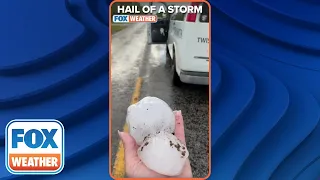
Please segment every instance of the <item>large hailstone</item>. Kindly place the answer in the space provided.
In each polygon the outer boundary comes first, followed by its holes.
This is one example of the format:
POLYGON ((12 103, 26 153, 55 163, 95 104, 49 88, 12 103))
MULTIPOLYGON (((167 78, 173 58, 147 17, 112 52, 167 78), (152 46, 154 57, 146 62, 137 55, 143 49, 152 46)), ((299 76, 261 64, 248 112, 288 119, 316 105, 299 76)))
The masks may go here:
POLYGON ((138 150, 138 154, 143 163, 150 169, 158 173, 169 176, 177 176, 181 174, 186 161, 189 155, 189 153, 185 145, 178 140, 177 137, 171 134, 164 131, 161 131, 157 133, 147 136, 138 150))
POLYGON ((133 137, 138 145, 141 145, 145 137, 151 134, 155 134, 157 132, 161 131, 165 131, 169 133, 173 133, 175 128, 175 116, 172 110, 167 103, 160 99, 156 97, 145 97, 135 104, 129 106, 127 110, 127 114, 126 121, 129 127, 129 132, 133 137))

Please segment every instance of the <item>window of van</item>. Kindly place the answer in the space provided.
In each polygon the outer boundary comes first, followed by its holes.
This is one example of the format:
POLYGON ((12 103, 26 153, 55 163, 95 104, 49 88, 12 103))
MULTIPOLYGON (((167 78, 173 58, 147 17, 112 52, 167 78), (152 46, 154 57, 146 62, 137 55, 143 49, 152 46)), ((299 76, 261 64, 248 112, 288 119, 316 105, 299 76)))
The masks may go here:
POLYGON ((172 14, 170 18, 170 20, 175 20, 175 18, 176 14, 172 14))
POLYGON ((184 20, 186 13, 177 13, 175 17, 175 20, 180 21, 184 21, 184 20))
POLYGON ((209 21, 209 8, 207 3, 203 3, 201 4, 202 8, 202 12, 199 18, 199 22, 208 23, 209 21))

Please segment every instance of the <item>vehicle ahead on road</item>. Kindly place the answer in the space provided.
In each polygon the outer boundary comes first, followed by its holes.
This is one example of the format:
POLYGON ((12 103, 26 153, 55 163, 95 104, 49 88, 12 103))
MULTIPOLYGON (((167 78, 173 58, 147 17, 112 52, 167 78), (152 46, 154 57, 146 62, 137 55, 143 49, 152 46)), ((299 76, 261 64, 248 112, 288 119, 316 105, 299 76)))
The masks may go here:
POLYGON ((191 3, 192 6, 202 6, 202 13, 180 13, 172 14, 170 18, 168 34, 167 45, 167 53, 170 59, 169 63, 171 67, 172 71, 172 81, 174 85, 181 85, 181 82, 192 84, 209 85, 209 16, 209 8, 207 3, 201 3, 191 3))
MULTIPOLYGON (((170 18, 170 15, 166 13, 162 13, 160 17, 157 13, 158 18, 156 23, 150 23, 149 26, 150 27, 149 32, 150 33, 149 35, 151 38, 151 42, 154 43, 165 44, 167 40, 168 36, 168 30, 170 18)), ((155 3, 151 2, 150 5, 157 4, 157 6, 161 6, 165 8, 167 10, 168 5, 167 4, 166 2, 161 2, 155 3)))
POLYGON ((165 43, 167 41, 168 35, 169 19, 165 18, 158 18, 158 19, 156 23, 151 23, 151 38, 153 43, 165 43))

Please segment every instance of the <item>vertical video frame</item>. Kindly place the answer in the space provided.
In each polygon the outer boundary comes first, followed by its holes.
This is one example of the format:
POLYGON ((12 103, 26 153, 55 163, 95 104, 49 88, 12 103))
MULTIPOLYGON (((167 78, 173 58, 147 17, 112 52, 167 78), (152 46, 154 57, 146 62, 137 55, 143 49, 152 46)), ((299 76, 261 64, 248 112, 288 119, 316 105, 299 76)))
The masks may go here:
POLYGON ((110 6, 110 28, 109 32, 110 36, 110 91, 110 174, 112 178, 164 178, 168 177, 183 178, 207 178, 210 174, 210 82, 210 41, 210 4, 205 1, 179 1, 149 2, 141 1, 129 2, 115 1, 110 6))

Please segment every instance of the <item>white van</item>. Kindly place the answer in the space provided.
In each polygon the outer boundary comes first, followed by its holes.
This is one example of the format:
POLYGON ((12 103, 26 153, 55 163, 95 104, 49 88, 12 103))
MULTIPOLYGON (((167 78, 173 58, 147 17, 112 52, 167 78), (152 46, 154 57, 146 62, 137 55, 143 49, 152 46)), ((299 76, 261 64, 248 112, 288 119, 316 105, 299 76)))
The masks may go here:
POLYGON ((209 47, 209 8, 207 3, 201 2, 203 3, 198 2, 196 3, 191 3, 190 5, 202 6, 202 13, 189 14, 187 13, 177 13, 170 16, 167 44, 167 53, 170 59, 169 64, 172 70, 172 81, 175 86, 181 85, 181 81, 182 82, 190 84, 209 85, 209 55, 210 51, 209 47))

